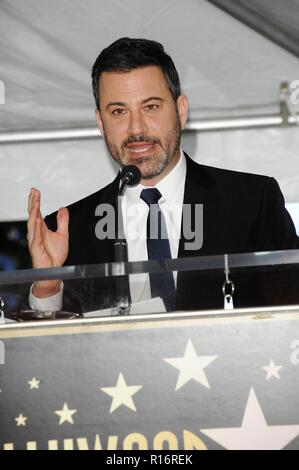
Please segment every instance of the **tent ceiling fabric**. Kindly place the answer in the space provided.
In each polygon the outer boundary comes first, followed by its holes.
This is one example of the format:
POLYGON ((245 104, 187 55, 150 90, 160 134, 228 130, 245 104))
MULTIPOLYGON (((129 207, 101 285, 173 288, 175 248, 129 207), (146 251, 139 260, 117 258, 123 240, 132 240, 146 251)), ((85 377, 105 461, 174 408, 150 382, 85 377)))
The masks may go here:
POLYGON ((146 37, 161 41, 174 59, 180 74, 184 92, 189 96, 192 117, 198 118, 228 114, 226 108, 233 109, 243 105, 265 105, 266 112, 270 111, 269 104, 273 104, 271 111, 277 111, 278 89, 280 80, 284 78, 295 79, 298 72, 298 60, 260 36, 205 0, 174 0, 162 2, 158 0, 89 0, 27 0, 23 2, 16 0, 2 0, 0 4, 0 48, 1 64, 0 79, 5 83, 6 101, 0 108, 1 116, 1 131, 12 130, 80 126, 94 124, 94 104, 91 90, 90 73, 93 62, 102 48, 121 36, 146 37))
MULTIPOLYGON (((180 74, 183 90, 189 98, 191 119, 247 114, 247 106, 251 106, 251 112, 270 113, 278 112, 279 84, 282 79, 295 80, 299 78, 298 58, 254 31, 206 0, 83 0, 0 0, 0 79, 5 85, 5 103, 0 105, 0 132, 9 130, 65 128, 94 125, 94 105, 91 87, 90 70, 95 59, 101 49, 121 36, 144 37, 160 41, 173 58, 180 74)), ((103 139, 87 141, 51 142, 5 145, 0 145, 0 201, 0 220, 21 220, 27 218, 27 195, 32 185, 42 190, 42 209, 45 214, 95 191, 109 182, 117 170, 108 155, 103 139)), ((203 134, 185 133, 182 146, 196 161, 220 167, 271 175, 278 179, 288 201, 299 202, 299 172, 298 161, 299 133, 297 128, 203 134)))
POLYGON ((208 0, 213 4, 219 7, 278 44, 290 52, 299 57, 299 31, 298 27, 299 21, 299 0, 233 0, 208 0))

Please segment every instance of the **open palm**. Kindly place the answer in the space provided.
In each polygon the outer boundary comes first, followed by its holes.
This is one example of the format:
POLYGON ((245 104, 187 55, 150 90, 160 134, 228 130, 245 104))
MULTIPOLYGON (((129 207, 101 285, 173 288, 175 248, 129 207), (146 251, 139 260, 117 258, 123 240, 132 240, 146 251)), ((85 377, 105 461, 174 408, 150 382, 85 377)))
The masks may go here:
POLYGON ((60 209, 57 214, 57 231, 55 232, 49 229, 46 224, 41 215, 40 208, 40 192, 36 189, 33 188, 30 193, 29 197, 28 206, 29 217, 28 222, 28 244, 31 257, 33 268, 44 268, 59 267, 63 265, 68 255, 69 243, 68 227, 69 219, 68 209, 64 208, 60 209))

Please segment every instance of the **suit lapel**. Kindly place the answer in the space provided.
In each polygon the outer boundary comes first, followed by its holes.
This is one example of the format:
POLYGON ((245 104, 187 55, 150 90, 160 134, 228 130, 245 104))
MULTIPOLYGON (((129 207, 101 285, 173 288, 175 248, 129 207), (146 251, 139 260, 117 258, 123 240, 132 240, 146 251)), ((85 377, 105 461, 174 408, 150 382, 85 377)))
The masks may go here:
POLYGON ((213 187, 215 184, 214 180, 207 173, 203 166, 195 162, 185 153, 187 166, 186 171, 186 177, 184 193, 181 229, 181 234, 178 253, 178 257, 184 257, 197 256, 205 254, 206 248, 207 227, 206 224, 209 218, 209 213, 215 203, 215 197, 213 187), (203 230, 203 247, 198 249, 188 249, 188 243, 193 240, 189 240, 185 237, 188 236, 186 229, 190 224, 190 217, 188 217, 188 210, 191 210, 191 228, 193 232, 195 229, 195 204, 203 204, 203 227, 197 227, 197 230, 203 230))

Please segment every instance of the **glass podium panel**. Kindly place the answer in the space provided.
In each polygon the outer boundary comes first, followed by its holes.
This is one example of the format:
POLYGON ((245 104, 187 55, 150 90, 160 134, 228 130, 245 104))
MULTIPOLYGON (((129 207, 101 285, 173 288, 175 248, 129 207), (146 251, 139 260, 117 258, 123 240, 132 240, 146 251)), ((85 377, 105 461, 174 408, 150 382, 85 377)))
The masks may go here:
POLYGON ((288 251, 182 259, 69 267, 49 270, 31 270, 0 273, 0 295, 3 300, 0 330, 0 450, 152 450, 299 449, 299 373, 299 346, 298 251, 288 251), (63 283, 63 307, 58 310, 29 310, 28 305, 28 292, 33 281, 59 278, 63 283), (173 310, 167 310, 162 297, 151 298, 150 275, 165 273, 173 273, 175 284, 173 310))
POLYGON ((0 296, 4 304, 3 310, 5 318, 18 321, 50 319, 69 319, 123 315, 153 314, 167 312, 223 310, 285 306, 299 304, 299 250, 222 255, 164 260, 159 260, 79 266, 69 266, 60 268, 33 270, 23 270, 0 273, 0 296), (48 280, 61 279, 61 308, 57 308, 49 299, 33 311, 30 307, 28 297, 31 285, 35 281, 48 280), (172 284, 168 283, 171 277, 172 284))

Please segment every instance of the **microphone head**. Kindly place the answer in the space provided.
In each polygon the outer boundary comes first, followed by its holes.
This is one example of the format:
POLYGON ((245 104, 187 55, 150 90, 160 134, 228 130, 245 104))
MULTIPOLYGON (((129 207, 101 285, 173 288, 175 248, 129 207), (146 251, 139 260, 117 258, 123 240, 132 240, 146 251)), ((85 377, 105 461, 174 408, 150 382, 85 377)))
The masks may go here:
POLYGON ((139 168, 134 165, 128 165, 124 167, 123 168, 120 175, 121 180, 125 182, 128 186, 132 186, 138 184, 140 181, 142 176, 140 171, 139 168))

